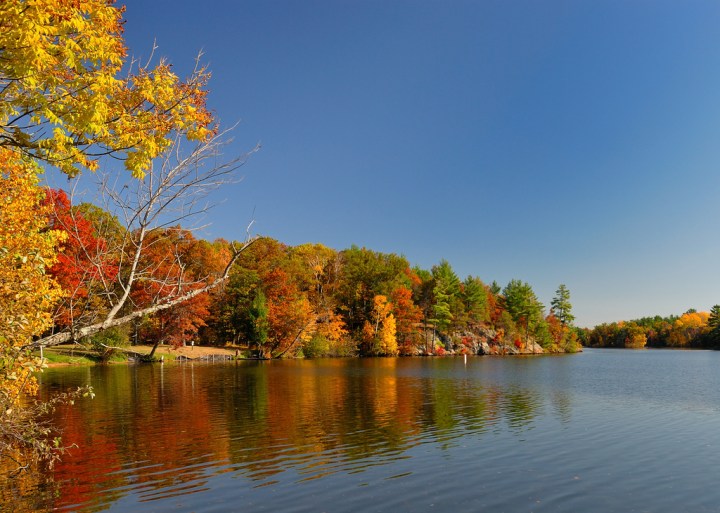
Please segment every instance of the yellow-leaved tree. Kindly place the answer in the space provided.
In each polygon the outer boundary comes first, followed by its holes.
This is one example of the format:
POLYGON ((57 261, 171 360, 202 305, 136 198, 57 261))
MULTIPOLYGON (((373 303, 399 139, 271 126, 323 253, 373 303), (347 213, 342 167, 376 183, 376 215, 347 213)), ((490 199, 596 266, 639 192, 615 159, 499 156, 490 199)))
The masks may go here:
MULTIPOLYGON (((0 147, 0 339, 3 343, 4 356, 13 355, 14 349, 23 346, 34 336, 48 328, 52 322, 50 310, 62 293, 58 285, 46 275, 46 271, 55 261, 55 251, 62 232, 47 229, 47 216, 51 207, 42 203, 46 193, 39 187, 36 165, 9 149, 0 147)), ((28 374, 3 366, 2 371, 10 371, 1 375, 7 380, 17 382, 16 387, 6 382, 0 392, 0 397, 14 403, 20 385, 28 381, 28 374)))
POLYGON ((49 205, 42 205, 46 193, 38 185, 38 166, 20 155, 18 151, 0 147, 0 455, 18 460, 18 451, 29 448, 32 455, 42 458, 52 457, 53 453, 41 435, 45 433, 41 425, 34 422, 35 410, 21 407, 22 393, 34 393, 37 384, 33 374, 41 365, 39 359, 22 349, 33 337, 48 328, 52 323, 50 311, 62 292, 55 282, 45 272, 55 261, 56 248, 62 237, 60 232, 46 229, 49 205))
POLYGON ((193 140, 204 144, 215 136, 214 120, 205 105, 208 71, 198 64, 188 78, 181 80, 163 59, 157 65, 128 61, 123 34, 123 8, 115 6, 114 0, 2 0, 0 6, 0 459, 15 458, 19 450, 30 449, 23 463, 40 458, 54 458, 55 452, 47 440, 48 431, 36 417, 48 404, 21 399, 21 392, 33 392, 32 372, 38 368, 38 362, 21 349, 50 327, 50 310, 61 292, 45 271, 55 259, 60 235, 47 228, 47 217, 40 200, 45 194, 38 185, 39 162, 54 166, 71 177, 85 170, 95 171, 103 154, 122 159, 133 176, 142 179, 156 157, 161 156, 178 140, 193 140))
POLYGON ((369 346, 369 350, 372 354, 391 356, 397 355, 398 351, 396 332, 396 320, 392 312, 393 304, 388 301, 386 296, 382 295, 375 295, 373 301, 373 309, 371 313, 371 319, 365 321, 363 328, 363 335, 365 342, 369 346))
POLYGON ((164 60, 156 66, 126 61, 127 51, 123 38, 123 9, 115 7, 113 0, 4 0, 0 5, 0 146, 13 147, 30 157, 50 163, 72 177, 84 168, 95 170, 102 155, 112 154, 125 159, 125 167, 137 177, 142 177, 154 159, 170 146, 174 132, 180 131, 190 140, 203 140, 212 134, 212 117, 205 105, 205 86, 209 77, 207 70, 199 65, 187 80, 180 80, 164 60))

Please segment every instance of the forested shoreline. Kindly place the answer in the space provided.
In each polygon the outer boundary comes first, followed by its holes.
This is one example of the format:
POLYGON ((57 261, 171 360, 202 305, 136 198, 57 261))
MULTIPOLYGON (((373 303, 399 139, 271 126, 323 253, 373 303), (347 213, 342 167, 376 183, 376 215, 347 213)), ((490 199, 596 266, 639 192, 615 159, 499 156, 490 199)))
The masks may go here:
MULTIPOLYGON (((153 312, 87 336, 72 337, 71 341, 93 350, 104 359, 134 344, 227 346, 246 348, 244 355, 267 358, 292 357, 544 353, 579 351, 578 330, 573 327, 569 289, 560 285, 548 313, 528 283, 513 279, 503 288, 494 282, 488 285, 474 275, 461 280, 445 259, 428 270, 412 266, 404 256, 355 247, 338 251, 321 244, 290 246, 264 236, 249 243, 229 269, 226 283, 161 311, 153 312)), ((63 233, 57 261, 48 272, 66 293, 53 311, 53 327, 46 336, 59 333, 81 334, 82 327, 99 323, 114 304, 106 298, 120 295, 125 263, 133 256, 123 249, 134 245, 120 243, 133 235, 109 212, 86 202, 73 207, 65 191, 49 190, 45 202, 51 205, 48 226, 63 233)), ((225 269, 237 243, 196 239, 192 231, 175 226, 148 231, 137 265, 144 273, 134 281, 127 303, 117 315, 148 308, 163 299, 203 288, 225 269)))
POLYGON ((716 349, 720 348, 720 305, 714 305, 710 312, 701 312, 691 309, 680 315, 646 317, 634 320, 600 324, 587 332, 587 345, 594 347, 630 348, 638 349, 646 347, 653 348, 685 348, 716 349))

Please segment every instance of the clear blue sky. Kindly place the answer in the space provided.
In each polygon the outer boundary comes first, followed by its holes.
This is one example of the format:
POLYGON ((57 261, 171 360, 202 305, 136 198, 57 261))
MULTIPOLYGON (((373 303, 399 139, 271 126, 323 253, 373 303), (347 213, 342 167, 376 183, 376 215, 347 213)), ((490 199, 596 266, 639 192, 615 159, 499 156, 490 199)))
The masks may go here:
POLYGON ((340 250, 354 244, 380 251, 404 254, 412 264, 428 268, 445 257, 461 277, 471 274, 503 285, 514 277, 530 282, 546 306, 560 282, 569 286, 578 323, 584 325, 656 314, 679 314, 692 307, 706 311, 720 299, 720 3, 715 1, 553 0, 541 1, 339 0, 319 1, 127 1, 126 39, 134 56, 147 56, 154 40, 182 74, 201 48, 213 72, 209 103, 225 126, 240 121, 233 149, 240 153, 260 141, 263 146, 242 171, 244 182, 222 190, 204 237, 243 238, 248 221, 254 217, 256 231, 292 245, 316 241, 340 250))

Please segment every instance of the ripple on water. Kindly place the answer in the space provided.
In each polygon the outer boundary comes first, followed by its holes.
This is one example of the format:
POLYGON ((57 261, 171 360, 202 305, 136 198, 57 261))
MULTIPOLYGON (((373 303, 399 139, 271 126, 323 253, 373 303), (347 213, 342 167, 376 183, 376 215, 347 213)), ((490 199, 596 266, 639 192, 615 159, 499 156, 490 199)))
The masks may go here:
POLYGON ((285 362, 248 366, 201 366, 162 370, 139 368, 130 373, 107 369, 98 374, 96 400, 62 412, 69 439, 83 448, 56 470, 57 498, 46 508, 58 511, 264 511, 524 511, 566 512, 587 511, 718 511, 720 492, 713 477, 720 466, 720 391, 719 354, 592 352, 574 357, 525 359, 469 359, 468 364, 450 359, 384 359, 380 361, 285 362))

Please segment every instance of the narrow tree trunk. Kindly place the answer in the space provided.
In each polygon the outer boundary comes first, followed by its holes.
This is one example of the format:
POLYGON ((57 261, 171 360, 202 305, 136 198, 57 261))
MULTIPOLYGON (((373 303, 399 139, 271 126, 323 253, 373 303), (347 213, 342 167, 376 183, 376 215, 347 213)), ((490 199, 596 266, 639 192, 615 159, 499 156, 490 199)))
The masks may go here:
POLYGON ((147 357, 150 360, 152 360, 157 349, 161 341, 159 340, 160 339, 156 340, 151 350, 147 357))

